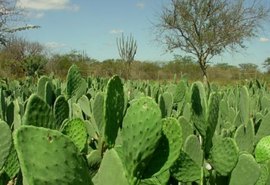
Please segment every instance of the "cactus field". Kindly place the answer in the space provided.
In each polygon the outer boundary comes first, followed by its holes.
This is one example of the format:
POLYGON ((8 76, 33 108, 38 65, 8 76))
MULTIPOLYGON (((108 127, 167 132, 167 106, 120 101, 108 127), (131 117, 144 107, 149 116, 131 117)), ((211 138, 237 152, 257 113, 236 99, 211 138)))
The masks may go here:
POLYGON ((74 65, 69 69, 66 80, 62 81, 51 76, 42 76, 37 80, 30 79, 23 81, 3 79, 0 83, 0 185, 134 185, 270 185, 270 93, 266 84, 255 80, 242 85, 227 87, 211 84, 211 91, 200 82, 189 83, 184 80, 165 83, 144 81, 125 81, 116 75, 108 79, 87 77, 82 77, 77 67, 74 65))

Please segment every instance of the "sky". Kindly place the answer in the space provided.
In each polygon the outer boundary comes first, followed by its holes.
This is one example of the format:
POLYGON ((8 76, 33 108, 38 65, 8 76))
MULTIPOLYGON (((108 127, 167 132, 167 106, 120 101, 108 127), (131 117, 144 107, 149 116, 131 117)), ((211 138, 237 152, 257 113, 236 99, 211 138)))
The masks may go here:
MULTIPOLYGON (((79 52, 85 53, 90 57, 101 61, 113 58, 115 59, 120 58, 118 52, 116 42, 116 38, 120 37, 123 32, 126 35, 132 34, 136 40, 138 47, 135 59, 143 61, 166 61, 173 60, 174 54, 187 55, 179 50, 172 53, 166 53, 165 46, 155 41, 154 25, 158 20, 163 8, 170 0, 19 0, 17 6, 25 9, 25 23, 29 25, 37 25, 41 28, 19 32, 19 35, 30 41, 37 41, 46 46, 53 53, 66 53, 75 50, 79 52)), ((255 38, 246 42, 247 49, 239 51, 241 53, 225 53, 221 56, 213 57, 212 64, 224 63, 224 62, 235 65, 242 63, 254 63, 260 66, 268 56, 270 58, 270 25, 266 25, 264 30, 255 38)))

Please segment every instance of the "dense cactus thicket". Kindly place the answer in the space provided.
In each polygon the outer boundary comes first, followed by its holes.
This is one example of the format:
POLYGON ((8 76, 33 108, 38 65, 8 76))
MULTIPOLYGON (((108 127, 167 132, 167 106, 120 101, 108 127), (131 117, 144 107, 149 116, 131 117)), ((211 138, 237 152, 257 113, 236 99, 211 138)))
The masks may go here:
POLYGON ((0 89, 0 185, 14 184, 19 185, 147 185, 189 185, 193 184, 204 185, 266 185, 270 183, 270 94, 265 85, 255 80, 243 86, 223 87, 211 86, 211 91, 206 90, 201 81, 190 84, 185 81, 174 82, 169 84, 160 84, 156 82, 149 82, 123 81, 117 75, 109 79, 93 78, 82 78, 76 66, 72 66, 69 71, 65 83, 51 77, 43 76, 35 83, 30 79, 24 82, 14 81, 1 81, 0 89))

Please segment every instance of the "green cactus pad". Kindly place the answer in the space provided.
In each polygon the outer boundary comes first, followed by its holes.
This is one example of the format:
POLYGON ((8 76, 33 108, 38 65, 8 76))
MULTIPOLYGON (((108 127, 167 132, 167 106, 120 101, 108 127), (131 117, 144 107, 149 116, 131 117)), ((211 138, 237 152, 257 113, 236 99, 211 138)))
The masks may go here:
POLYGON ((219 138, 221 137, 217 138, 213 144, 213 147, 210 152, 210 162, 215 170, 221 175, 224 176, 228 175, 233 169, 237 163, 239 150, 236 143, 234 139, 230 138, 219 138))
POLYGON ((182 139, 183 143, 186 141, 187 137, 193 134, 193 126, 184 118, 186 117, 180 116, 178 119, 179 122, 181 126, 182 130, 182 139))
POLYGON ((86 92, 87 88, 87 82, 82 78, 78 68, 76 65, 72 65, 69 70, 67 76, 67 87, 66 87, 68 99, 73 98, 76 100, 82 96, 86 92))
POLYGON ((243 124, 247 124, 247 123, 249 120, 249 114, 250 104, 249 104, 250 102, 248 90, 246 86, 243 86, 240 91, 239 107, 240 113, 240 117, 243 124))
POLYGON ((189 156, 189 155, 184 152, 181 152, 180 157, 179 157, 171 168, 171 172, 172 176, 180 182, 191 182, 195 181, 200 180, 201 176, 201 166, 197 165, 189 156))
POLYGON ((0 121, 0 170, 2 169, 6 161, 10 151, 11 145, 12 147, 12 140, 11 131, 9 127, 6 122, 2 121, 0 121))
POLYGON ((149 163, 147 168, 144 173, 144 178, 149 178, 152 176, 156 176, 168 170, 178 158, 180 154, 183 142, 182 139, 182 130, 180 125, 178 121, 174 118, 169 117, 162 120, 163 128, 162 130, 163 132, 161 139, 158 146, 149 163))
POLYGON ((53 86, 51 82, 47 82, 45 86, 45 99, 44 99, 46 103, 50 106, 53 106, 54 102, 56 97, 55 96, 53 86))
POLYGON ((14 142, 15 148, 18 154, 19 161, 21 165, 21 169, 24 181, 26 181, 28 185, 41 185, 52 184, 63 185, 81 185, 92 184, 88 171, 87 163, 83 157, 82 157, 77 148, 74 144, 68 137, 57 131, 45 128, 30 126, 23 126, 14 132, 14 142))
POLYGON ((195 83, 194 83, 192 87, 191 99, 192 115, 191 119, 194 125, 199 132, 202 136, 204 139, 206 135, 207 126, 206 121, 206 105, 205 98, 206 100, 205 94, 204 87, 203 89, 203 84, 199 82, 195 83))
POLYGON ((168 117, 170 116, 172 112, 173 102, 173 97, 171 93, 170 92, 166 92, 161 95, 160 94, 159 101, 159 105, 161 110, 162 116, 162 118, 168 117))
POLYGON ((104 110, 105 116, 105 120, 104 135, 106 144, 110 147, 113 147, 115 143, 115 139, 116 139, 119 127, 122 125, 123 116, 124 112, 124 103, 125 105, 124 94, 123 85, 121 79, 117 76, 113 76, 109 81, 107 85, 107 90, 105 100, 105 112, 104 110))
POLYGON ((56 127, 56 126, 53 120, 52 112, 50 108, 47 103, 38 96, 36 94, 32 94, 29 99, 27 103, 26 110, 24 116, 22 120, 22 124, 27 125, 31 125, 48 128, 55 129, 56 127))
POLYGON ((97 150, 95 150, 91 151, 87 156, 87 159, 88 165, 90 172, 92 178, 96 173, 97 173, 100 166, 102 160, 101 151, 97 150))
POLYGON ((69 115, 69 107, 68 103, 63 95, 59 95, 61 96, 58 96, 56 100, 55 99, 54 107, 53 111, 55 119, 56 127, 58 129, 60 128, 62 124, 65 119, 68 119, 69 115))
POLYGON ((81 96, 78 100, 78 104, 79 104, 81 108, 84 113, 85 114, 90 117, 91 116, 90 103, 90 102, 86 95, 81 96))
POLYGON ((205 151, 208 156, 210 150, 212 146, 212 138, 215 132, 217 124, 218 124, 219 113, 220 95, 217 93, 211 93, 210 96, 208 105, 207 120, 207 126, 206 139, 206 147, 205 151))
POLYGON ((43 76, 39 78, 37 85, 37 95, 44 100, 45 100, 45 86, 48 81, 50 81, 50 78, 46 76, 43 76))
POLYGON ((178 103, 180 102, 185 98, 187 86, 186 82, 182 80, 183 81, 180 81, 177 85, 177 86, 173 95, 174 103, 178 103))
POLYGON ((234 138, 238 146, 240 151, 244 151, 248 152, 252 154, 254 149, 254 139, 255 135, 254 130, 254 126, 252 120, 251 120, 245 125, 243 124, 238 127, 235 133, 235 134, 234 138))
POLYGON ((266 136, 270 135, 270 113, 267 113, 266 116, 263 117, 257 132, 256 131, 255 140, 254 142, 257 143, 259 142, 259 140, 266 136))
POLYGON ((191 136, 188 136, 184 144, 183 151, 195 162, 198 166, 202 166, 203 160, 203 151, 202 151, 200 142, 198 137, 194 135, 189 135, 191 136))
POLYGON ((269 177, 269 170, 267 164, 262 164, 261 163, 260 168, 261 173, 259 178, 255 185, 266 185, 269 177))
POLYGON ((86 127, 84 121, 79 118, 77 118, 66 122, 63 127, 62 132, 64 134, 68 136, 74 143, 78 148, 80 152, 81 151, 85 148, 87 141, 87 132, 86 127))
POLYGON ((256 162, 252 155, 250 154, 241 154, 239 157, 237 164, 233 170, 231 174, 230 182, 229 185, 252 185, 256 184, 260 176, 260 167, 256 162))
POLYGON ((124 163, 130 177, 130 181, 134 181, 133 177, 140 178, 142 175, 150 158, 154 152, 161 136, 162 128, 161 117, 161 113, 159 107, 152 98, 148 97, 142 97, 132 101, 130 106, 127 110, 126 116, 124 117, 123 124, 122 133, 123 145, 124 163))
POLYGON ((14 145, 12 145, 10 152, 5 164, 4 169, 9 178, 11 179, 15 178, 15 176, 19 173, 20 167, 19 161, 18 160, 17 153, 15 149, 14 145))
POLYGON ((168 170, 166 171, 165 171, 162 173, 156 176, 150 177, 152 178, 144 179, 140 180, 139 185, 163 185, 168 184, 168 182, 170 178, 170 171, 168 170))
POLYGON ((126 174, 125 169, 120 158, 117 153, 114 149, 111 149, 105 152, 105 153, 98 172, 95 178, 93 179, 96 185, 129 185, 126 174))
POLYGON ((93 105, 93 116, 97 126, 98 126, 100 132, 102 132, 102 130, 104 126, 104 96, 102 92, 98 92, 95 97, 93 105))
POLYGON ((260 163, 270 159, 270 136, 265 136, 267 137, 264 137, 260 140, 256 146, 255 151, 255 155, 256 161, 260 163))

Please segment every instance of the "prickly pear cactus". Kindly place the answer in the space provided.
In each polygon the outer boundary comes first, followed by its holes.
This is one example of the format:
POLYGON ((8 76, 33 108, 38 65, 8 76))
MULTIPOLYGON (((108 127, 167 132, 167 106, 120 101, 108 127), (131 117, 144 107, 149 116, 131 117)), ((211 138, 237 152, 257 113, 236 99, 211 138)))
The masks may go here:
POLYGON ((186 183, 189 182, 197 181, 201 179, 201 166, 197 165, 189 156, 189 155, 182 151, 179 157, 171 168, 171 173, 174 178, 178 180, 177 181, 186 183))
POLYGON ((236 165, 231 174, 230 182, 229 185, 254 185, 258 180, 260 176, 260 168, 259 164, 257 164, 255 160, 251 154, 241 154, 236 165))
POLYGON ((197 82, 193 84, 192 88, 191 99, 192 115, 191 119, 194 125, 204 139, 206 136, 207 125, 206 122, 206 97, 204 87, 203 89, 203 84, 199 82, 197 82))
POLYGON ((87 88, 87 82, 82 78, 78 68, 76 65, 72 65, 69 70, 67 76, 67 85, 66 89, 67 91, 67 95, 68 99, 73 98, 75 98, 75 101, 82 96, 86 92, 87 88))
POLYGON ((65 119, 68 119, 69 115, 69 107, 68 103, 63 95, 61 95, 57 97, 54 104, 54 108, 53 111, 55 120, 56 128, 58 129, 60 128, 62 124, 65 119))
POLYGON ((173 97, 171 93, 170 92, 166 92, 161 95, 160 94, 159 101, 159 105, 161 110, 162 116, 162 118, 168 117, 170 116, 172 112, 173 102, 173 97))
POLYGON ((80 153, 77 148, 74 144, 69 138, 58 131, 40 127, 28 126, 23 126, 14 132, 14 143, 18 156, 24 181, 26 181, 28 185, 43 185, 47 184, 68 185, 79 185, 92 184, 88 171, 87 163, 80 153))
POLYGON ((247 87, 243 86, 240 91, 239 107, 240 115, 241 120, 243 124, 247 124, 247 123, 249 120, 250 102, 249 93, 247 87))
POLYGON ((235 141, 231 138, 220 138, 220 137, 216 139, 217 140, 213 143, 213 147, 210 152, 210 163, 211 163, 213 167, 220 175, 225 176, 227 175, 232 171, 236 164, 238 159, 238 154, 239 150, 235 141))
POLYGON ((25 113, 24 116, 22 120, 22 124, 27 125, 31 125, 48 128, 55 129, 56 127, 56 126, 53 120, 52 112, 50 108, 47 103, 38 96, 36 94, 32 94, 28 100, 25 113))
POLYGON ((255 151, 255 157, 257 162, 263 162, 270 159, 270 136, 265 136, 267 137, 264 137, 260 140, 256 146, 255 151))
POLYGON ((126 167, 129 177, 129 183, 132 185, 137 183, 139 178, 141 178, 150 158, 154 152, 161 136, 162 129, 161 116, 161 112, 158 106, 152 98, 148 97, 142 97, 132 101, 130 106, 128 109, 123 121, 122 135, 123 143, 123 161, 126 167))
POLYGON ((105 116, 105 122, 104 133, 105 141, 109 148, 113 147, 115 143, 115 140, 117 136, 118 130, 122 123, 124 111, 124 103, 125 105, 124 94, 123 85, 121 79, 117 76, 113 76, 109 81, 107 85, 107 90, 105 100, 105 112, 104 110, 105 116))
POLYGON ((78 147, 79 151, 83 151, 84 147, 85 148, 87 140, 87 132, 86 127, 84 121, 79 118, 75 118, 77 119, 70 120, 65 123, 62 130, 62 133, 68 136, 74 143, 77 147, 78 147))
POLYGON ((110 185, 114 184, 121 185, 129 185, 127 178, 127 175, 123 164, 120 158, 117 153, 114 149, 110 149, 105 152, 101 165, 97 174, 95 178, 94 176, 93 182, 94 180, 95 185, 110 185))
POLYGON ((163 173, 168 170, 173 164, 179 156, 180 154, 183 142, 182 139, 182 129, 178 121, 174 118, 169 117, 167 118, 162 119, 163 128, 162 129, 162 136, 160 140, 159 144, 149 163, 147 168, 144 173, 144 178, 149 178, 153 176, 157 176, 163 173))
POLYGON ((268 113, 263 117, 257 132, 256 131, 255 140, 254 142, 257 143, 259 142, 259 140, 266 136, 270 135, 270 113, 268 113))
POLYGON ((8 157, 5 164, 4 169, 5 173, 8 175, 9 179, 14 179, 17 174, 18 174, 20 169, 20 165, 18 160, 17 153, 13 144, 12 145, 12 146, 8 157))
POLYGON ((37 86, 37 95, 44 100, 45 100, 45 91, 46 93, 45 88, 47 82, 50 81, 50 78, 46 76, 41 76, 38 81, 37 86))
POLYGON ((11 131, 8 125, 4 121, 0 121, 0 170, 2 169, 6 161, 10 151, 10 149, 12 145, 12 140, 11 131))
POLYGON ((251 119, 247 124, 243 124, 238 127, 235 133, 235 135, 234 137, 236 142, 238 146, 240 151, 245 151, 250 153, 251 154, 253 153, 254 147, 254 140, 255 134, 253 122, 251 119))
POLYGON ((102 92, 98 92, 95 97, 93 105, 93 115, 95 122, 98 127, 101 133, 102 131, 103 126, 104 128, 104 96, 102 92))

